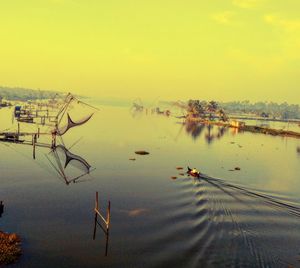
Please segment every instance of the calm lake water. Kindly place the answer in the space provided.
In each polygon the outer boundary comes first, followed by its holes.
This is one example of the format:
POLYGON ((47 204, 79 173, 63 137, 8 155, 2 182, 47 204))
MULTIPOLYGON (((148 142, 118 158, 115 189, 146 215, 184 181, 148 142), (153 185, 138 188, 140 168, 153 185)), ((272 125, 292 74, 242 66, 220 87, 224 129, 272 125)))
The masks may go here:
MULTIPOLYGON (((33 160, 31 146, 0 143, 1 156, 0 167, 0 198, 5 204, 4 212, 0 220, 0 230, 19 233, 22 238, 23 255, 18 263, 10 267, 277 267, 300 266, 300 155, 297 151, 300 140, 249 133, 236 133, 232 130, 196 125, 183 125, 180 119, 155 115, 131 114, 129 108, 103 106, 87 124, 70 130, 64 137, 64 142, 71 152, 84 158, 95 170, 88 176, 80 178, 77 182, 66 185, 49 162, 51 156, 47 148, 37 148, 37 159, 33 160), (99 192, 100 208, 105 211, 109 199, 111 203, 111 228, 108 246, 108 256, 105 256, 106 241, 104 233, 98 227, 95 241, 93 239, 94 217, 93 211, 95 191, 99 192), (184 175, 187 166, 196 167, 209 177, 197 180, 184 175), (150 151, 149 155, 142 156, 133 154, 138 150, 150 151), (177 171, 176 167, 185 167, 177 171)), ((5 120, 2 113, 1 122, 5 120)))

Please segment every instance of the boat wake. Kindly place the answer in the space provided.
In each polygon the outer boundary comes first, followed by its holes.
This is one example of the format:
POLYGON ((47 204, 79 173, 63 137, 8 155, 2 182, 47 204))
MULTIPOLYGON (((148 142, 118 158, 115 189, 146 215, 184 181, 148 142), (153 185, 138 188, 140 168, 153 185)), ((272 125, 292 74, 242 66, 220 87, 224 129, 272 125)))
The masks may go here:
POLYGON ((156 267, 167 267, 277 267, 299 266, 300 229, 300 207, 298 203, 288 198, 264 193, 241 186, 229 183, 221 179, 213 178, 202 174, 199 179, 186 178, 176 181, 175 187, 177 188, 172 197, 170 203, 164 205, 167 216, 157 218, 155 231, 147 239, 151 241, 145 251, 150 254, 156 267))
POLYGON ((300 207, 295 204, 289 203, 287 201, 281 200, 277 197, 273 197, 259 192, 250 190, 244 187, 225 182, 224 180, 213 178, 206 175, 201 175, 201 179, 202 179, 220 189, 221 190, 225 191, 226 188, 230 188, 243 193, 246 195, 252 196, 254 198, 259 198, 263 201, 279 209, 281 209, 290 214, 295 216, 300 217, 300 207))

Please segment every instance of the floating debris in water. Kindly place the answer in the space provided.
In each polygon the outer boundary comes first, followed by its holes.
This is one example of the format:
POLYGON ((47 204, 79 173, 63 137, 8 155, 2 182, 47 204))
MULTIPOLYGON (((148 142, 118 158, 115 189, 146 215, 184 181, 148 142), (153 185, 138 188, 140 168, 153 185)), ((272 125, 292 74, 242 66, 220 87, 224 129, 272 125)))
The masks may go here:
POLYGON ((186 174, 182 173, 179 173, 180 176, 184 176, 186 174))
POLYGON ((142 155, 146 155, 151 154, 149 152, 141 150, 142 151, 135 151, 135 154, 142 155))
POLYGON ((135 209, 128 211, 128 216, 133 217, 138 216, 147 212, 148 210, 149 209, 142 208, 139 208, 135 209))
POLYGON ((183 167, 176 167, 177 170, 183 170, 183 167))
POLYGON ((170 178, 174 180, 178 178, 176 176, 172 176, 172 177, 170 178))
POLYGON ((130 161, 135 161, 137 159, 133 158, 129 158, 130 161))
POLYGON ((242 169, 239 167, 235 167, 234 169, 230 169, 227 171, 238 171, 242 169))

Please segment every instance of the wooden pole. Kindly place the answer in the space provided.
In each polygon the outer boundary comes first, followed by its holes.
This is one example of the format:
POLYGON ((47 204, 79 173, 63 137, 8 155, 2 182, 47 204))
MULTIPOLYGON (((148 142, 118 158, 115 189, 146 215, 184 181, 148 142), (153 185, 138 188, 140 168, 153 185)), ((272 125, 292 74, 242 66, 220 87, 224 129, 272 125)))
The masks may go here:
POLYGON ((56 133, 53 132, 52 135, 52 145, 51 146, 53 150, 56 146, 56 133))
POLYGON ((94 220, 94 226, 93 235, 93 239, 94 241, 96 237, 97 225, 98 224, 99 224, 104 233, 106 237, 105 256, 109 255, 108 254, 109 235, 110 222, 111 212, 111 203, 109 200, 108 203, 106 219, 103 217, 99 210, 99 199, 98 192, 96 192, 95 197, 95 204, 94 213, 95 211, 94 220), (99 215, 100 220, 102 220, 105 225, 106 229, 97 221, 98 217, 99 215))
POLYGON ((3 201, 0 201, 0 217, 1 217, 4 211, 4 206, 3 201))
POLYGON ((97 219, 98 213, 97 213, 99 205, 98 200, 98 192, 96 192, 95 201, 95 207, 94 212, 95 210, 94 223, 94 230, 93 235, 93 239, 94 241, 96 237, 97 223, 97 219))
POLYGON ((98 195, 98 191, 96 193, 95 204, 95 208, 98 212, 99 210, 99 202, 98 195))
POLYGON ((95 206, 94 210, 95 214, 95 224, 97 220, 97 217, 98 215, 105 225, 106 229, 106 230, 102 227, 104 232, 107 234, 109 233, 111 212, 111 204, 110 200, 108 203, 107 212, 106 218, 103 216, 99 210, 99 205, 98 192, 96 192, 95 201, 95 206))
POLYGON ((108 255, 108 251, 109 239, 109 233, 107 233, 106 236, 106 242, 105 253, 105 257, 109 256, 108 255))
POLYGON ((17 136, 19 140, 20 128, 20 123, 18 121, 18 133, 17 136))
POLYGON ((97 223, 97 213, 95 213, 94 222, 94 228, 93 235, 93 239, 94 241, 96 237, 97 223))
POLYGON ((108 233, 110 226, 110 217, 111 213, 110 212, 111 207, 111 203, 109 200, 108 204, 107 213, 106 225, 107 229, 107 233, 108 233))
POLYGON ((36 141, 36 134, 34 134, 33 136, 32 134, 32 138, 33 152, 33 159, 35 159, 35 155, 36 141))

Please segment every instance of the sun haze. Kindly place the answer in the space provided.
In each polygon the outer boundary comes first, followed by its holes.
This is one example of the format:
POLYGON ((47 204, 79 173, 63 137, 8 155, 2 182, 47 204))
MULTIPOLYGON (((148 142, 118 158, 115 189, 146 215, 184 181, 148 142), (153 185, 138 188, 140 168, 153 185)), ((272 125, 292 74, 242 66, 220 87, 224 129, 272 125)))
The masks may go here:
POLYGON ((147 0, 143 1, 123 0, 100 1, 96 0, 34 0, 20 1, 2 1, 0 11, 1 38, 0 51, 0 86, 23 87, 60 90, 100 97, 116 96, 126 98, 138 97, 148 99, 159 97, 163 99, 187 99, 191 98, 212 99, 223 101, 248 99, 252 101, 265 100, 283 102, 299 103, 300 65, 300 2, 296 0, 255 0, 171 1, 147 0))

